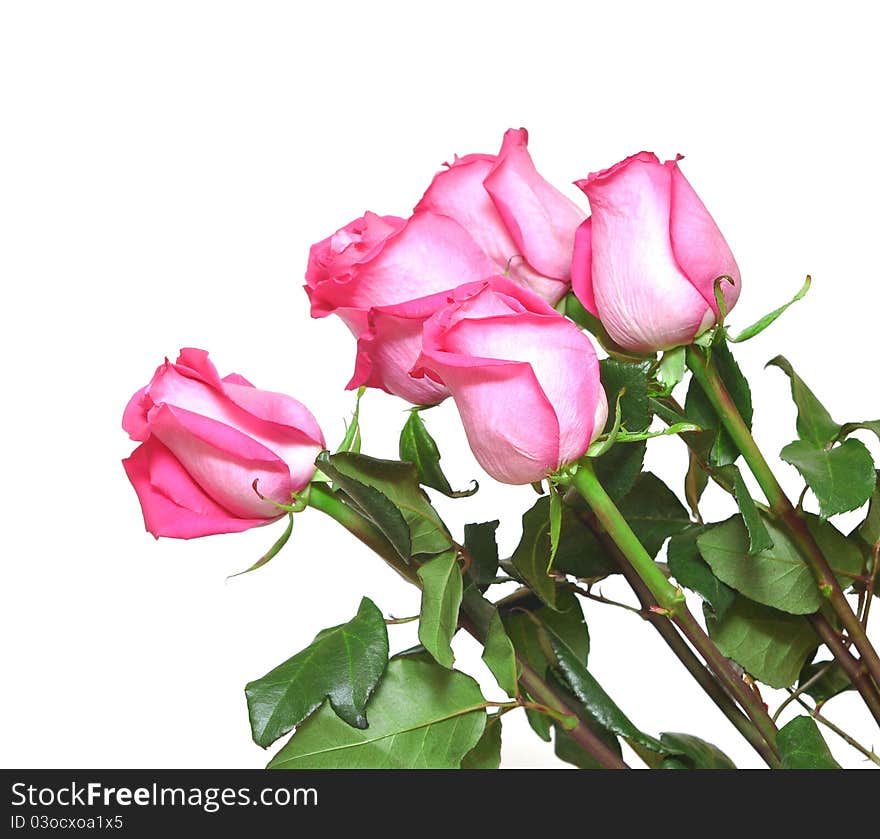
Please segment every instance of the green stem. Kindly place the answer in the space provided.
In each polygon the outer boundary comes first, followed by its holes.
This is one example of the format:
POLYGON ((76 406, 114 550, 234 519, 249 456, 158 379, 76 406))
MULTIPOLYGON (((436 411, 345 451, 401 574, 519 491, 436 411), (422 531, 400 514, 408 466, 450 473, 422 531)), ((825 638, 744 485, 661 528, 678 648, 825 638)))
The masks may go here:
POLYGON ((598 521, 632 569, 655 599, 665 615, 675 622, 684 635, 705 659, 709 667, 738 701, 771 750, 776 753, 776 728, 763 704, 750 688, 731 669, 729 664, 689 611, 681 590, 672 585, 642 545, 599 481, 590 460, 583 460, 571 480, 572 485, 578 490, 593 510, 598 521))
MULTIPOLYGON (((421 583, 414 567, 407 564, 373 523, 338 498, 328 486, 313 483, 308 503, 335 520, 370 548, 397 572, 419 588, 421 583)), ((562 716, 577 718, 577 724, 566 733, 605 769, 628 769, 627 764, 606 745, 586 724, 581 716, 569 706, 565 699, 522 658, 517 655, 521 671, 519 682, 531 698, 562 716)), ((461 626, 484 645, 494 607, 475 590, 470 588, 462 604, 461 626)))
MULTIPOLYGON (((771 768, 781 768, 779 757, 754 724, 740 709, 730 694, 698 657, 673 624, 653 608, 658 605, 645 585, 607 534, 587 522, 590 528, 611 556, 617 561, 622 573, 638 598, 643 610, 642 614, 651 624, 688 671, 721 711, 771 768)), ((715 662, 727 672, 726 682, 737 677, 724 659, 715 662)), ((708 651, 703 655, 708 659, 708 651)))
POLYGON ((715 368, 700 349, 690 346, 687 352, 688 365, 733 440, 739 449, 769 502, 772 512, 782 523, 800 550, 812 572, 820 589, 828 598, 829 603, 858 650, 867 669, 877 686, 880 686, 880 658, 844 594, 833 571, 803 519, 791 503, 772 471, 715 368))

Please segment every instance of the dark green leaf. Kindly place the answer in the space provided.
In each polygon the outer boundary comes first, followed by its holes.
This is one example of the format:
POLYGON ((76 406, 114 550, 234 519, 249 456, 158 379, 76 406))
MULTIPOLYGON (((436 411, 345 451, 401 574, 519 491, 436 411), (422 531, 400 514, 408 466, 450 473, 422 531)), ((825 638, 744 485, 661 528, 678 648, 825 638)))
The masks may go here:
MULTIPOLYGON (((712 465, 723 466, 734 462, 739 457, 739 449, 722 426, 720 419, 697 381, 692 378, 686 398, 685 407, 685 418, 704 429, 714 429, 715 437, 708 455, 708 460, 712 465)), ((722 381, 730 394, 746 425, 750 428, 753 412, 750 388, 727 345, 720 342, 712 348, 711 360, 722 381)))
POLYGON ((413 463, 416 467, 420 482, 425 486, 431 487, 452 498, 471 496, 479 489, 475 481, 469 490, 453 491, 440 466, 440 453, 435 441, 428 431, 421 417, 419 408, 413 408, 401 432, 399 443, 399 453, 401 460, 413 463))
POLYGON ((781 458, 796 468, 810 487, 819 502, 821 515, 825 518, 858 508, 870 498, 875 485, 875 469, 872 457, 866 446, 859 440, 851 438, 828 450, 802 440, 791 443, 782 449, 781 458))
POLYGON ((485 646, 482 658, 500 686, 510 697, 515 697, 518 693, 517 686, 519 671, 514 647, 505 630, 500 614, 496 610, 492 616, 486 638, 485 646))
POLYGON ((738 468, 732 465, 726 468, 732 471, 734 492, 735 499, 749 536, 749 544, 748 553, 753 556, 773 547, 773 542, 764 521, 738 468))
POLYGON ((684 764, 683 768, 698 769, 737 769, 728 756, 711 743, 689 734, 667 732, 661 734, 660 740, 670 751, 679 753, 677 760, 684 764))
POLYGON ((306 720, 269 764, 268 768, 281 769, 383 768, 409 769, 458 769, 463 759, 479 742, 485 728, 487 716, 483 706, 485 701, 476 682, 465 674, 443 668, 429 660, 414 657, 392 660, 368 708, 371 722, 367 730, 358 730, 345 725, 325 706, 306 720))
POLYGON ((692 525, 687 511, 672 491, 658 478, 650 472, 641 474, 633 487, 618 505, 621 512, 645 548, 651 556, 656 556, 666 539, 692 525))
POLYGON ((472 559, 467 573, 470 582, 484 590, 496 577, 498 568, 498 550, 495 533, 499 524, 498 520, 487 522, 466 524, 464 530, 464 546, 472 559))
MULTIPOLYGON (((858 536, 869 546, 873 547, 880 539, 880 483, 877 483, 873 492, 866 517, 858 529, 858 536)), ((880 478, 880 473, 877 473, 879 480, 880 478)))
MULTIPOLYGON (((580 517, 582 513, 570 507, 563 505, 559 547, 553 565, 554 569, 560 573, 570 574, 581 579, 597 579, 619 571, 619 565, 598 540, 591 529, 580 517)), ((547 500, 539 500, 538 505, 547 505, 547 500)))
POLYGON ((812 697, 819 706, 835 696, 853 688, 849 678, 839 663, 833 660, 815 662, 804 667, 798 679, 798 687, 805 685, 821 671, 816 681, 805 688, 804 693, 812 697))
POLYGON ((708 530, 708 526, 694 526, 672 537, 667 548, 667 560, 670 571, 681 586, 687 587, 697 593, 712 609, 717 618, 721 619, 736 597, 735 592, 718 579, 700 555, 697 545, 697 538, 708 530))
MULTIPOLYGON (((622 422, 627 431, 641 431, 649 426, 651 418, 648 401, 648 384, 647 371, 650 363, 628 363, 612 359, 606 359, 600 362, 601 381, 610 405, 614 405, 619 393, 626 389, 620 401, 622 422)), ((632 486, 641 471, 646 447, 646 442, 615 446, 595 462, 596 473, 609 495, 616 500, 624 496, 632 486)), ((613 416, 609 416, 605 431, 610 431, 613 424, 613 416)))
POLYGON ((805 716, 800 716, 793 719, 779 730, 777 741, 781 754, 783 769, 837 769, 841 768, 829 750, 814 720, 805 716))
POLYGON ((821 448, 833 441, 841 430, 841 426, 833 420, 828 412, 793 369, 789 361, 780 355, 771 360, 767 366, 775 366, 782 370, 790 379, 792 396, 797 408, 797 432, 800 439, 821 448))
POLYGON ((783 688, 794 684, 807 657, 818 643, 813 632, 805 617, 792 615, 756 603, 739 595, 720 619, 709 621, 709 633, 721 652, 738 663, 755 678, 772 687, 783 688))
POLYGON ((555 666, 569 688, 580 703, 597 723, 604 728, 653 751, 663 752, 670 751, 663 744, 638 729, 611 699, 567 644, 550 630, 549 639, 555 658, 555 666))
POLYGON ((334 455, 323 453, 317 460, 318 467, 340 487, 384 533, 395 546, 404 558, 441 553, 453 547, 451 538, 443 523, 419 484, 417 472, 414 464, 377 459, 354 453, 341 453, 334 455), (399 517, 404 519, 406 530, 401 532, 399 517), (395 510, 400 514, 396 519, 391 513, 395 510))
POLYGON ((461 769, 499 769, 501 760, 502 728, 502 718, 497 715, 487 716, 485 728, 480 740, 463 758, 461 764, 461 769))
POLYGON ((548 564, 548 571, 552 568, 554 560, 558 550, 560 539, 562 520, 562 501, 557 488, 551 482, 549 495, 550 553, 548 564))
POLYGON ((455 551, 451 550, 432 559, 418 568, 418 575, 422 582, 422 594, 418 636, 421 643, 441 665, 450 669, 455 661, 450 643, 458 627, 458 618, 463 592, 463 582, 455 551))
POLYGON ((522 516, 522 537, 511 558, 511 564, 523 581, 551 607, 556 609, 557 587, 555 582, 548 574, 551 547, 550 546, 549 498, 544 497, 522 516))
POLYGON ((368 700, 385 670, 388 659, 388 643, 386 626, 381 611, 367 598, 363 598, 357 615, 349 622, 321 632, 312 644, 262 677, 248 684, 245 689, 253 737, 256 744, 266 747, 297 725, 328 697, 334 711, 350 726, 366 729, 367 721, 365 710, 368 700))

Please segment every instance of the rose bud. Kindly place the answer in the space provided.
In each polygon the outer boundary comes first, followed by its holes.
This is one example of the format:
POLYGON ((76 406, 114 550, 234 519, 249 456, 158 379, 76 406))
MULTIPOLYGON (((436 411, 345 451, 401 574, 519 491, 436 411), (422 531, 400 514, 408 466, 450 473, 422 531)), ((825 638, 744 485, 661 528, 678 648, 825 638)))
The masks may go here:
POLYGON ((716 279, 725 275, 733 281, 722 280, 720 284, 728 312, 735 304, 740 292, 740 274, 735 259, 712 217, 678 167, 677 159, 661 163, 653 153, 641 152, 603 171, 591 174, 577 183, 589 199, 592 215, 577 231, 572 270, 572 289, 585 307, 600 320, 612 339, 625 348, 648 354, 687 343, 716 323, 719 315, 715 292, 716 279))
POLYGON ((495 263, 495 270, 537 293, 550 303, 555 303, 568 291, 575 231, 587 215, 578 206, 545 180, 537 171, 527 149, 528 132, 521 128, 506 131, 499 155, 472 154, 456 159, 446 170, 438 173, 415 209, 443 214, 457 220, 495 263))
POLYGON ((236 373, 222 379, 204 350, 185 348, 174 364, 166 360, 157 370, 149 384, 134 394, 124 412, 122 427, 141 444, 123 464, 141 503, 146 529, 155 536, 186 538, 241 531, 277 520, 284 512, 273 503, 290 505, 293 494, 307 487, 315 470, 314 459, 324 447, 324 437, 312 414, 298 401, 286 395, 258 389, 236 373))
POLYGON ((534 482, 581 457, 604 426, 608 408, 600 381, 598 359, 589 338, 572 322, 563 317, 537 295, 502 277, 493 277, 484 281, 463 285, 449 294, 447 305, 426 321, 423 330, 423 351, 412 374, 427 375, 448 387, 456 403, 472 450, 484 470, 502 483, 519 484, 534 482))

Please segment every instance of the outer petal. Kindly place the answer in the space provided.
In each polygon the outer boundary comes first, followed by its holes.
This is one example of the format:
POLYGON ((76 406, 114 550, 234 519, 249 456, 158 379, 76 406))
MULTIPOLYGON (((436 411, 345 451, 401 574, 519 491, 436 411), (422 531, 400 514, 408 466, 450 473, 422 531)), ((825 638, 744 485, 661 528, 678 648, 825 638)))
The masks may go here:
POLYGON ((537 171, 527 150, 528 135, 525 129, 506 131, 496 164, 485 180, 484 184, 519 249, 531 265, 541 274, 565 282, 569 279, 575 232, 587 215, 578 206, 546 181, 537 171))
POLYGON ((651 155, 642 152, 603 172, 591 175, 579 184, 589 197, 591 206, 592 278, 595 304, 604 325, 613 339, 623 346, 637 351, 650 352, 690 342, 702 324, 708 310, 706 302, 681 271, 673 253, 669 230, 672 173, 651 155))
POLYGON ((592 218, 587 218, 578 228, 575 235, 575 239, 571 270, 572 290, 584 307, 594 316, 599 317, 594 295, 592 275, 592 218))
POLYGON ((346 301, 345 287, 351 280, 356 266, 375 257, 389 237, 403 228, 406 220, 393 216, 379 216, 368 211, 364 216, 351 222, 327 238, 311 246, 306 274, 306 289, 312 305, 312 317, 325 317, 346 301))
POLYGON ((506 274, 519 284, 534 291, 553 304, 565 294, 566 284, 550 277, 543 276, 526 261, 522 249, 515 241, 484 185, 485 178, 491 173, 498 159, 495 155, 471 154, 457 159, 445 170, 437 174, 423 197, 414 209, 416 213, 424 211, 446 215, 457 221, 495 264, 494 272, 506 274))
POLYGON ((458 222, 446 216, 421 211, 409 219, 404 228, 388 240, 380 253, 371 261, 359 266, 348 290, 346 305, 367 310, 376 306, 386 306, 405 301, 418 299, 494 273, 495 266, 458 222))
POLYGON ((194 482, 168 449, 152 436, 122 462, 141 504, 146 529, 157 538, 161 536, 186 539, 213 534, 238 532, 268 523, 268 519, 239 518, 232 515, 212 499, 194 482))
POLYGON ((133 440, 144 441, 149 437, 149 426, 147 420, 147 413, 153 405, 152 401, 147 394, 149 386, 145 386, 136 392, 129 401, 123 413, 122 427, 133 440))
POLYGON ((150 422, 153 433, 173 454, 193 480, 219 504, 233 515, 243 518, 273 518, 277 516, 277 508, 258 497, 253 488, 253 481, 258 480, 258 489, 263 495, 280 503, 288 503, 293 489, 291 475, 287 465, 271 451, 235 428, 177 407, 162 404, 150 412, 150 422))
POLYGON ((373 308, 369 314, 370 327, 359 340, 355 372, 347 387, 353 389, 361 386, 376 387, 418 405, 436 405, 450 394, 446 388, 427 378, 413 378, 410 371, 420 354, 422 347, 422 328, 425 321, 447 302, 448 294, 443 292, 439 294, 393 306, 373 308))
MULTIPOLYGON (((463 319, 446 333, 443 344, 449 351, 476 357, 486 357, 525 362, 529 364, 544 395, 554 410, 558 425, 559 443, 558 459, 553 468, 578 459, 583 455, 593 437, 596 405, 601 390, 598 361, 589 339, 571 322, 557 315, 541 315, 525 313, 482 319, 463 319)), ((545 432, 535 429, 536 434, 545 432)))
POLYGON ((676 159, 665 164, 671 171, 670 234, 674 255, 683 272, 709 305, 714 313, 718 314, 714 291, 715 279, 726 274, 734 280, 734 285, 724 282, 721 286, 728 312, 732 309, 740 294, 741 278, 737 263, 719 228, 699 197, 678 167, 676 159))

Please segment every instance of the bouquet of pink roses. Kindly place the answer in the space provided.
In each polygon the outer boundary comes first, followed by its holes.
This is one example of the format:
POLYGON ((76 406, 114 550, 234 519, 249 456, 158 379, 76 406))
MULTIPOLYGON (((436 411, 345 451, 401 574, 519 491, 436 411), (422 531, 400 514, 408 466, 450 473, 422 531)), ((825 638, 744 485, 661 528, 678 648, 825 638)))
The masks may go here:
POLYGON ((625 714, 626 697, 609 697, 593 671, 580 598, 596 598, 591 587, 608 575, 623 575, 646 617, 714 704, 771 768, 836 768, 820 731, 826 702, 854 690, 880 725, 880 658, 866 632, 880 563, 880 492, 873 456, 854 432, 880 434, 880 421, 837 423, 782 355, 770 361, 787 376, 797 411, 796 437, 779 456, 804 479, 801 497, 791 500, 751 433, 751 392, 730 348, 764 330, 808 290, 736 334, 726 324, 742 288, 737 262, 716 224, 675 161, 642 152, 576 182, 588 200, 590 216, 537 173, 521 129, 507 131, 498 154, 468 154, 438 172, 408 219, 367 213, 311 247, 305 286, 313 317, 340 316, 357 341, 351 390, 377 388, 414 405, 400 433, 399 460, 377 459, 362 452, 357 405, 343 441, 331 452, 312 413, 292 396, 257 388, 237 373, 221 377, 204 350, 182 349, 176 362, 166 361, 127 405, 122 426, 139 445, 124 464, 153 536, 189 538, 279 523, 282 535, 250 571, 277 556, 291 536, 295 516, 316 509, 349 531, 422 592, 417 647, 389 657, 387 620, 366 596, 349 622, 320 631, 313 643, 245 687, 253 739, 264 748, 290 734, 268 765, 275 768, 498 768, 504 715, 519 708, 561 759, 581 768, 624 768, 622 740, 651 768, 735 768, 721 749, 688 733, 647 733, 625 714), (426 409, 452 397, 474 455, 487 474, 501 483, 533 485, 539 497, 522 518, 522 539, 510 558, 498 557, 494 521, 470 523, 460 535, 446 527, 426 490, 465 500, 479 488, 455 491, 441 469, 439 450, 425 423, 426 409), (651 438, 674 435, 688 452, 680 497, 642 464, 651 438), (487 701, 473 678, 455 668, 451 640, 459 630, 472 634, 507 701, 487 701), (759 683, 789 690, 782 707, 798 702, 804 711, 780 727, 760 696, 759 683), (700 508, 710 480, 730 496, 730 517, 707 522, 700 508), (846 535, 831 519, 864 507, 863 522, 846 535), (703 615, 694 614, 684 590, 700 596, 703 615), (819 514, 804 511, 806 493, 816 498, 819 514), (749 472, 762 493, 755 498, 744 473, 749 472))

